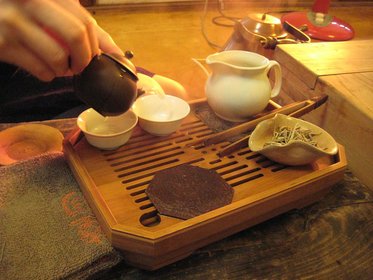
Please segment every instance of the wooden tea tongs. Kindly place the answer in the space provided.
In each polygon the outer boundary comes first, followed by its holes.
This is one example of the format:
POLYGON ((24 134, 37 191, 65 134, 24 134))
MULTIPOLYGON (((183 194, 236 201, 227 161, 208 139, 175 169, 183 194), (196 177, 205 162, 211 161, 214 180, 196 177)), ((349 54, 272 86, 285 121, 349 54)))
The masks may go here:
MULTIPOLYGON (((286 115, 293 117, 299 117, 319 107, 327 101, 328 97, 327 95, 322 96, 314 97, 308 100, 297 102, 292 103, 279 108, 275 109, 264 115, 250 121, 241 124, 234 127, 210 136, 205 137, 193 142, 188 144, 188 146, 194 146, 198 145, 207 146, 221 142, 235 136, 243 133, 247 133, 253 130, 261 121, 269 119, 280 113, 286 115)), ((220 151, 218 155, 221 157, 228 155, 234 151, 243 147, 247 147, 248 139, 250 138, 250 134, 249 134, 230 144, 220 151)))

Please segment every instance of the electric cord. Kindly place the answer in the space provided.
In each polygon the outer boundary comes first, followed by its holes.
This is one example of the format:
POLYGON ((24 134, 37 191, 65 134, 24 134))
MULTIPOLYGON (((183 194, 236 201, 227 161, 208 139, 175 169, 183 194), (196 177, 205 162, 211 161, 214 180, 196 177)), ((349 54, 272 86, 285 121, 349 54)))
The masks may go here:
POLYGON ((207 13, 208 5, 209 1, 207 0, 205 0, 204 6, 203 13, 201 17, 201 31, 203 36, 206 41, 211 47, 221 49, 222 47, 217 44, 213 42, 209 39, 205 29, 205 24, 207 13))
MULTIPOLYGON (((224 1, 222 0, 217 0, 218 6, 218 11, 220 15, 212 18, 212 22, 216 25, 229 28, 233 28, 234 26, 241 18, 226 15, 223 11, 224 7, 224 1), (228 21, 228 23, 224 23, 223 21, 228 21)), ((223 47, 218 44, 211 41, 208 37, 207 33, 205 29, 205 25, 207 14, 209 2, 209 0, 205 0, 203 11, 203 13, 201 17, 201 28, 202 34, 207 43, 212 47, 221 50, 223 47)))
POLYGON ((220 15, 221 16, 215 16, 212 20, 213 23, 219 26, 228 27, 234 27, 234 25, 242 18, 230 16, 227 15, 223 12, 224 8, 224 1, 222 0, 218 0, 219 5, 218 6, 218 11, 220 15), (220 21, 223 20, 231 22, 232 23, 224 23, 220 21))

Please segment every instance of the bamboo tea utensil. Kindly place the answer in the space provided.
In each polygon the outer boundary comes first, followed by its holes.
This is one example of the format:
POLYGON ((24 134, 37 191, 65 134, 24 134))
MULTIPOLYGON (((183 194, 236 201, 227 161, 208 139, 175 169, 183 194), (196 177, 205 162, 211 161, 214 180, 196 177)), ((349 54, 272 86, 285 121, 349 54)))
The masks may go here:
MULTIPOLYGON (((319 107, 327 101, 328 97, 327 95, 323 96, 315 97, 313 98, 305 101, 305 105, 301 108, 292 112, 292 113, 288 114, 288 116, 295 117, 299 117, 319 107)), ((226 156, 239 149, 242 148, 246 147, 249 139, 250 138, 250 134, 249 134, 245 136, 227 146, 219 152, 219 156, 221 157, 226 156)), ((269 114, 265 116, 272 115, 273 114, 269 114)))
POLYGON ((273 117, 275 114, 280 113, 285 114, 285 115, 298 110, 308 104, 304 100, 299 102, 295 102, 280 108, 275 109, 258 118, 252 120, 241 124, 234 127, 218 133, 199 139, 198 140, 188 144, 188 146, 195 146, 200 145, 207 146, 221 142, 229 138, 248 131, 254 128, 260 122, 269 118, 273 117))
POLYGON ((215 134, 214 135, 199 139, 198 140, 188 144, 188 146, 195 146, 200 145, 207 146, 221 142, 231 137, 238 135, 238 134, 247 132, 255 128, 256 125, 262 121, 271 118, 279 113, 286 115, 288 115, 292 113, 301 114, 300 110, 304 109, 308 112, 318 107, 322 104, 327 100, 327 96, 323 96, 321 97, 317 97, 304 101, 295 102, 273 110, 266 114, 260 117, 247 122, 243 123, 232 128, 215 134))
POLYGON ((219 157, 223 157, 229 155, 233 152, 242 148, 244 148, 248 146, 248 142, 251 135, 252 134, 249 134, 232 143, 227 146, 218 153, 219 157))
MULTIPOLYGON (((191 106, 203 104, 207 102, 207 98, 205 97, 202 98, 190 100, 188 102, 189 105, 191 106)), ((277 109, 283 107, 272 100, 269 100, 269 105, 274 108, 277 109)), ((260 115, 262 114, 257 114, 260 115)))

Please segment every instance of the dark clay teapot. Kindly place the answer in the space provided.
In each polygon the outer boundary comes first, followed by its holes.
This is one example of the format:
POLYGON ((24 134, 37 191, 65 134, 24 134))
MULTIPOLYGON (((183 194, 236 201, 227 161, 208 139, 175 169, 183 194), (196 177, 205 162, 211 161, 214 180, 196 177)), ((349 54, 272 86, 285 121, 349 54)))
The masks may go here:
POLYGON ((130 108, 137 96, 137 83, 138 79, 135 66, 125 57, 120 55, 103 53, 103 54, 95 56, 86 68, 78 75, 74 76, 73 82, 74 90, 78 98, 104 116, 112 116, 122 114, 130 108))

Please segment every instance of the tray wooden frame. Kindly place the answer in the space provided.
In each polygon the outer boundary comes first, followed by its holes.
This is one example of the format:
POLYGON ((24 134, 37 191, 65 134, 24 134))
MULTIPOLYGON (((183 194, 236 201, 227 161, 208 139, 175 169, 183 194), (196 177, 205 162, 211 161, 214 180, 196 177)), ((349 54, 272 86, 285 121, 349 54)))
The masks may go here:
POLYGON ((103 151, 90 146, 84 138, 74 145, 67 137, 63 144, 65 157, 87 200, 107 237, 114 247, 122 251, 127 263, 148 270, 154 270, 184 258, 197 249, 295 208, 301 208, 322 198, 336 182, 342 179, 347 163, 343 146, 339 145, 339 152, 336 156, 323 158, 311 165, 298 167, 289 167, 272 162, 259 154, 251 152, 248 147, 234 152, 230 155, 219 158, 218 151, 231 143, 224 142, 205 147, 186 145, 214 133, 210 128, 197 118, 193 110, 178 131, 167 137, 157 137, 149 135, 137 127, 129 142, 115 151, 103 151), (145 194, 145 190, 155 172, 184 163, 187 163, 206 168, 215 169, 234 189, 233 203, 187 220, 160 215, 145 194))

